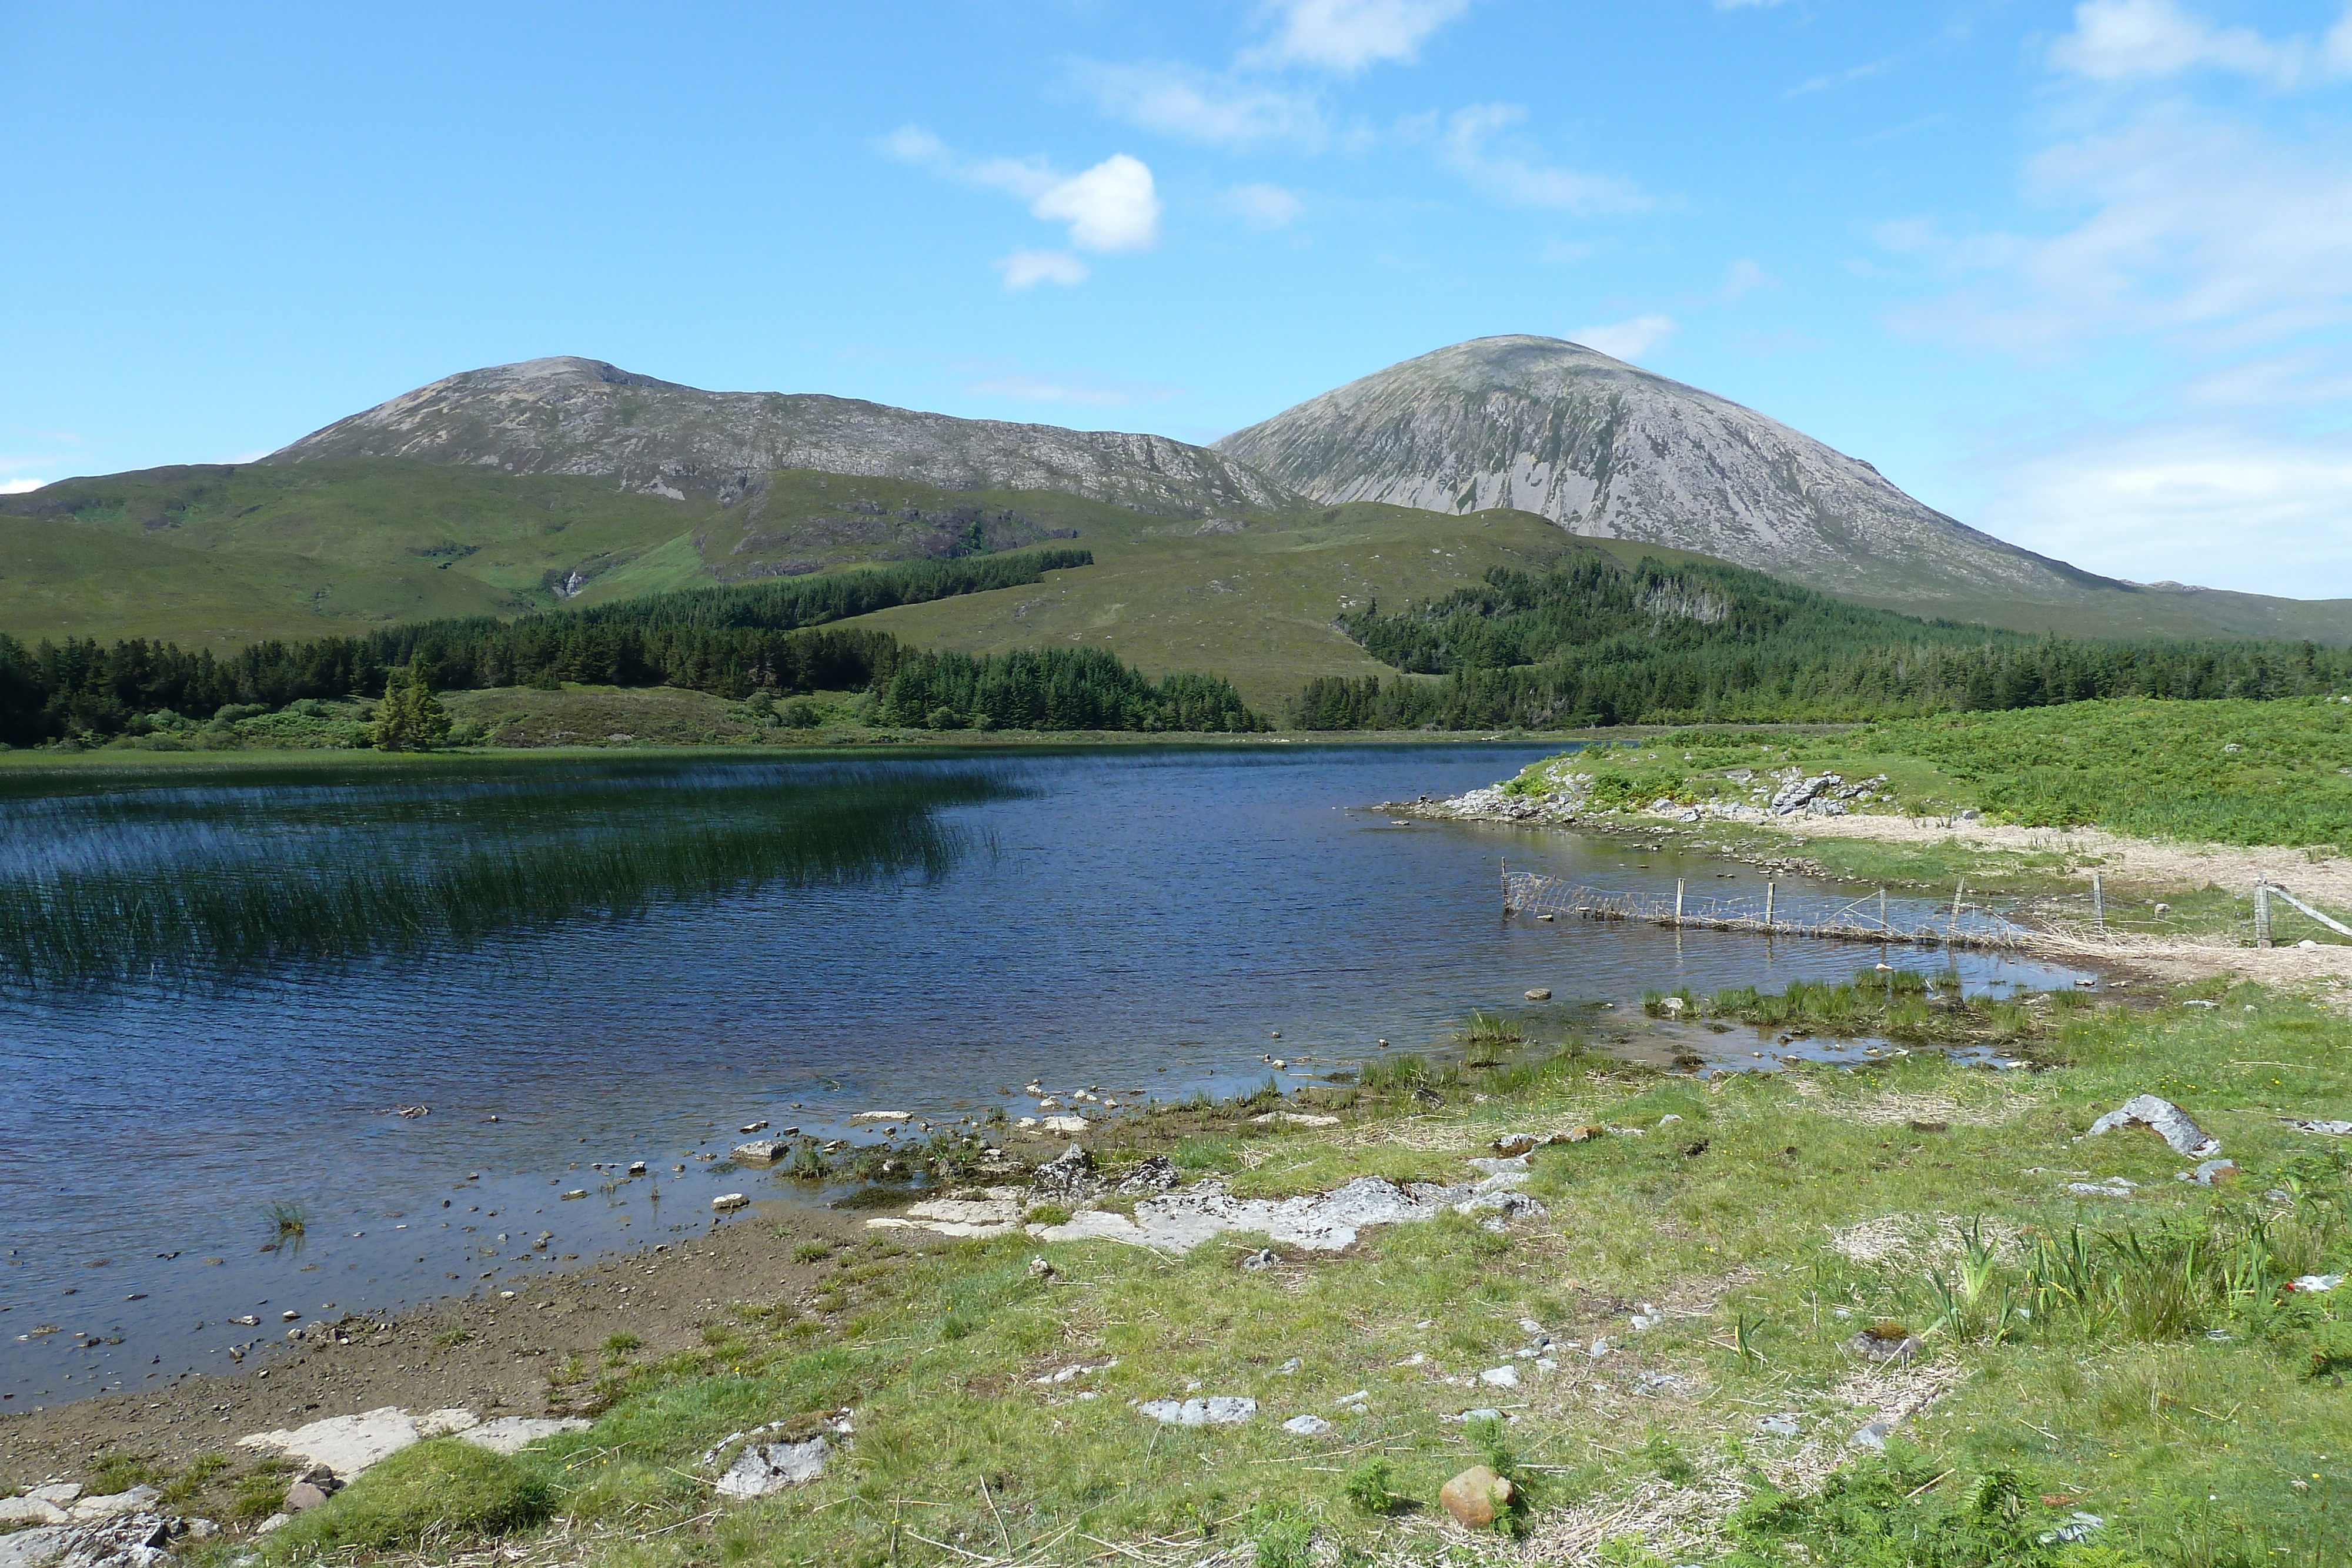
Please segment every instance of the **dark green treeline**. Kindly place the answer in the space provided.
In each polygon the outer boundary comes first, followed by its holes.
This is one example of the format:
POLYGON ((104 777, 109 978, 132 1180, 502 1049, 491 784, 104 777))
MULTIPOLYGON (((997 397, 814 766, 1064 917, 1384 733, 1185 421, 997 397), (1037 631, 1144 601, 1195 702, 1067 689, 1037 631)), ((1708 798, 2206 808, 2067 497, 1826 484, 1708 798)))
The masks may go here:
POLYGON ((501 622, 486 616, 390 627, 356 636, 257 643, 226 657, 158 642, 73 640, 30 649, 0 634, 0 740, 20 745, 64 737, 106 739, 158 709, 198 718, 236 704, 277 708, 297 700, 379 696, 389 670, 414 666, 443 691, 581 683, 625 686, 669 685, 730 697, 859 688, 876 693, 878 723, 963 727, 1244 730, 1265 727, 1221 678, 1179 675, 1156 683, 1106 653, 1068 648, 972 658, 913 650, 879 632, 811 627, 883 608, 1041 581, 1045 571, 1092 564, 1089 550, 1047 549, 902 566, 838 576, 681 592, 501 622))
POLYGON ((1919 713, 2021 708, 2115 696, 2274 698, 2331 690, 2352 680, 2352 653, 2310 643, 2118 641, 2042 638, 1852 605, 1744 569, 1719 565, 1669 567, 1651 559, 1630 570, 1596 557, 1541 575, 1496 568, 1482 585, 1384 616, 1375 603, 1341 618, 1341 627, 1377 658, 1403 671, 1444 679, 1326 678, 1310 683, 1293 703, 1292 722, 1308 729, 1560 727, 1618 724, 1864 719, 1919 713))

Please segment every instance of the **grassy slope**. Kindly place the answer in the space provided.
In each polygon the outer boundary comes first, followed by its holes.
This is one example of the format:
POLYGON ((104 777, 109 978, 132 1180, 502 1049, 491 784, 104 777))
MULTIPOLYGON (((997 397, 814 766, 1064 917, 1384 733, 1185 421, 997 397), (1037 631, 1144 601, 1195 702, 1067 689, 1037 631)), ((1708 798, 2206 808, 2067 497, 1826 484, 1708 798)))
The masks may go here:
POLYGON ((552 603, 548 577, 583 568, 653 588, 681 586, 676 545, 712 507, 614 492, 604 481, 566 476, 520 477, 420 464, 388 462, 278 466, 173 468, 62 483, 0 505, 0 537, 37 546, 45 575, 39 594, 28 597, 10 582, 0 602, 0 628, 26 640, 66 632, 100 636, 163 635, 184 642, 241 643, 267 635, 322 635, 369 623, 480 613, 510 614, 552 603), (123 562, 139 573, 131 590, 120 586, 123 562), (183 575, 203 587, 190 593, 171 580, 183 575))
MULTIPOLYGON (((1724 1562, 1723 1519, 1745 1497, 1810 1493, 1827 1471, 1884 1478, 1882 1503, 1848 1518, 1889 1538, 1873 1551, 1787 1512, 1759 1534, 1810 1546, 1805 1560, 1769 1547, 1741 1562, 1982 1564, 1990 1555, 1914 1553, 1908 1536, 1994 1529, 1967 1506, 1980 1476, 2016 1471, 2021 1548, 2000 1563, 2087 1568, 2336 1563, 2352 1494, 2352 1293, 2281 1295, 2283 1277, 2352 1268, 2343 1145, 2281 1126, 2276 1115, 2352 1112, 2343 1021, 2291 1000, 2211 983, 2220 1009, 2036 1009, 2025 1050, 2050 1071, 1994 1076, 1922 1052, 1853 1073, 1819 1069, 1708 1082, 1640 1073, 1573 1051, 1514 1071, 1439 1077, 1436 1092, 1314 1091, 1342 1126, 1273 1133, 1248 1121, 1263 1103, 1179 1110, 1101 1136, 1109 1166, 1165 1146, 1190 1177, 1221 1172, 1244 1196, 1318 1191, 1357 1175, 1467 1179, 1466 1158, 1503 1130, 1591 1123, 1645 1130, 1538 1152, 1530 1189, 1549 1209, 1493 1234, 1463 1218, 1375 1231, 1342 1256, 1298 1254, 1259 1274, 1234 1266, 1258 1241, 1226 1236, 1177 1260, 1106 1242, 1041 1245, 1024 1237, 905 1248, 886 1237, 835 1253, 819 1291, 783 1301, 759 1292, 711 1316, 701 1352, 647 1365, 625 1354, 558 1374, 557 1397, 605 1408, 594 1429, 528 1456, 573 1527, 606 1531, 590 1560, 616 1567, 1113 1561, 1193 1561, 1176 1548, 1258 1539, 1257 1563, 1306 1563, 1279 1544, 1314 1531, 1348 1562, 1586 1561, 1645 1564, 1724 1562), (857 1436, 815 1484, 713 1511, 694 1457, 730 1433, 854 1406, 857 1436), (1437 1488, 1499 1436, 1535 1493, 1525 1547, 1458 1555, 1433 1521, 1437 1488), (2077 1142, 2091 1119, 2140 1091, 2183 1102, 2244 1171, 2236 1186, 2211 1190, 2172 1179, 2186 1164, 2146 1131, 2077 1142), (2102 1239, 2213 1229, 2231 1246, 2258 1214, 2263 1278, 2237 1292, 2210 1267, 2183 1293, 2102 1239), (2031 1246, 2083 1226, 2101 1290, 2088 1312, 2032 1289, 2031 1246), (1188 1389, 1257 1398, 1249 1426, 1188 1430, 1156 1426, 1130 1406, 1188 1389), (1841 1345, 1861 1324, 1888 1318, 1927 1336, 1918 1369, 1872 1374, 1841 1345), (1947 1392, 1895 1434, 1893 1474, 1847 1441, 1875 1409, 1915 1388, 1947 1392), (1397 1511, 1370 1515, 1343 1494, 1347 1471, 1384 1458, 1397 1511), (2078 1508, 2107 1521, 2092 1551, 2067 1554, 2032 1542, 2078 1508), (1514 1358, 1526 1318, 1563 1343, 1555 1374, 1514 1358), (1979 1220, 1999 1249, 1971 1290, 1961 1228, 1979 1220), (2077 1172, 2138 1183, 2127 1197, 2070 1195, 2077 1172), (1330 1437, 1291 1436, 1278 1423, 1304 1412, 1333 1422, 1330 1437), (1059 1366, 1113 1361, 1111 1368, 1059 1385, 1036 1381, 1059 1366), (1455 1418, 1482 1405, 1513 1416, 1499 1435, 1455 1418), (1477 1372, 1508 1363, 1519 1387, 1480 1386, 1477 1372), (1644 1331, 1629 1315, 1645 1301, 1668 1310, 1644 1331), (1774 1414, 1794 1418, 1796 1437, 1759 1429, 1774 1414)), ((317 1533, 373 1499, 322 1509, 317 1533)))
POLYGON ((1575 539, 1529 513, 1500 512, 1453 517, 1370 503, 1249 521, 1240 531, 1202 533, 1201 524, 1132 517, 1081 533, 1097 560, 1092 568, 1050 574, 1046 585, 885 611, 861 622, 922 643, 977 653, 1051 642, 1105 647, 1154 675, 1181 668, 1225 674, 1252 704, 1275 714, 1308 677, 1392 674, 1331 626, 1340 609, 1374 597, 1390 603, 1446 592, 1500 565, 1535 567, 1580 548, 1631 548, 1575 539))
POLYGON ((2122 699, 2039 709, 1946 716, 1885 723, 1801 738, 1728 728, 1668 732, 1636 747, 1582 752, 1531 766, 1519 787, 1549 793, 1566 787, 1569 773, 1591 776, 1596 803, 1645 805, 1658 799, 1745 800, 1772 787, 1764 773, 1791 766, 1857 779, 1885 774, 1894 800, 1870 808, 1916 816, 1948 816, 1969 808, 2026 826, 2091 825, 2129 835, 2238 844, 2328 845, 2352 836, 2352 706, 2315 696, 2271 702, 2122 699), (1745 785, 1724 777, 1736 768, 1759 775, 1745 785))

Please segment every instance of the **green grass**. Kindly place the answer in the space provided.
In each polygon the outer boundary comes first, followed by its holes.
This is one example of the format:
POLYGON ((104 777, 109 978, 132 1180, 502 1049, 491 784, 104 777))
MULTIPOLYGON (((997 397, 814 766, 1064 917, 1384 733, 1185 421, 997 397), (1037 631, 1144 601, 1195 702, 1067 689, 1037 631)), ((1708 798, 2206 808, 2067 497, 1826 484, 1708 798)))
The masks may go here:
POLYGON ((1111 1167, 1154 1144, 1267 1193, 1326 1187, 1356 1175, 1468 1176, 1464 1161, 1505 1129, 1587 1122, 1632 1130, 1534 1155, 1530 1190, 1549 1210, 1495 1234, 1461 1217, 1370 1232, 1355 1248, 1254 1274, 1234 1265, 1257 1240, 1224 1236, 1178 1260, 1101 1242, 1043 1247, 1024 1238, 906 1248, 880 1237, 848 1249, 824 1294, 721 1317, 701 1349, 615 1375, 596 1429, 551 1446, 555 1506, 578 1523, 626 1524, 603 1561, 631 1565, 941 1563, 1023 1552, 1070 1563, 1151 1539, 1368 1555, 1404 1563, 1448 1560, 1424 1523, 1448 1475, 1501 1456, 1529 1485, 1526 1551, 1580 1521, 1631 1520, 1696 1488, 1738 1508, 1698 1508, 1678 1538, 1617 1531, 1604 1562, 1787 1563, 1786 1542, 1852 1568, 2333 1563, 2352 1491, 2352 1295, 2281 1294, 2291 1271, 2352 1265, 2346 1149, 2281 1126, 2280 1113, 2339 1113, 2352 1095, 2342 1020, 2302 1002, 2239 987, 2220 1009, 2074 1008, 2050 1028, 2049 1071, 1990 1075, 1922 1053, 1871 1069, 1697 1082, 1622 1068, 1573 1048, 1497 1069, 1394 1074, 1360 1088, 1341 1128, 1267 1132, 1246 1121, 1262 1102, 1190 1107, 1108 1132, 1098 1153, 1111 1167), (693 1457, 730 1431, 854 1406, 858 1432, 817 1483, 703 1521, 693 1457), (1925 1338, 1923 1364, 1948 1390, 1874 1458, 1845 1443, 1879 1398, 1842 1341, 1883 1318, 1925 1338), (2185 1164, 2141 1131, 2076 1142, 2094 1117, 2143 1090, 2185 1103, 2243 1169, 2236 1186, 2211 1190, 2172 1179, 2185 1164), (1260 1418, 1238 1428, 1171 1429, 1138 1417, 1128 1401, 1180 1396, 1199 1391, 1256 1396, 1260 1418), (1613 1343, 1503 1392, 1475 1381, 1526 1342, 1525 1316, 1559 1341, 1613 1343), (2109 1522, 2084 1549, 2038 1542, 2079 1508, 2109 1522), (2137 1181, 2124 1199, 2068 1194, 2074 1170, 2137 1181), (1328 1440, 1292 1437, 1278 1422, 1311 1410, 1339 1428, 1328 1440), (1032 1382, 1058 1365, 1118 1360, 1074 1385, 1032 1382), (1518 1417, 1500 1431, 1447 1418, 1494 1403, 1518 1417), (1758 1416, 1788 1412, 1802 1438, 1759 1433, 1758 1416), (1645 1300, 1670 1309, 1645 1331, 1627 1315, 1645 1300), (1058 1271, 1048 1282, 1027 1268, 1041 1249, 1058 1271), (1809 1439, 1825 1462, 1791 1470, 1809 1439))
POLYGON ((272 1563, 310 1559, 334 1552, 436 1545, 452 1540, 474 1541, 538 1525, 551 1513, 555 1490, 549 1477, 527 1458, 503 1456, 451 1437, 418 1444, 377 1463, 321 1506, 297 1515, 265 1542, 264 1559, 272 1563))
POLYGON ((1512 786, 1522 791, 1577 790, 1600 808, 1640 809, 1656 800, 1759 801, 1770 796, 1774 770, 1836 771, 1852 782, 1885 776, 1867 810, 1945 819, 1973 807, 1993 821, 2049 827, 2092 825, 2135 836, 2244 844, 2324 846, 2352 841, 2352 706, 2329 696, 2265 702, 2122 699, 2054 707, 1903 720, 1805 737, 1727 729, 1668 731, 1633 746, 1590 749, 1530 766, 1512 786), (1736 769, 1755 775, 1745 782, 1728 777, 1736 769))

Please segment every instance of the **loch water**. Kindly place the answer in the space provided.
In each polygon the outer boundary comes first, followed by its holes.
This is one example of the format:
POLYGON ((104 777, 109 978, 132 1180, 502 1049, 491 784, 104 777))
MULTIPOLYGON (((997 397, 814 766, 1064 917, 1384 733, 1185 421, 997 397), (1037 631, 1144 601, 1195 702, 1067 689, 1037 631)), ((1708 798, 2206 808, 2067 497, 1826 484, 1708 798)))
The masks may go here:
POLYGON ((1558 747, 1256 744, 1221 747, 758 758, 457 758, 400 766, 332 765, 0 775, 0 1199, 6 1215, 0 1306, 0 1409, 21 1409, 232 1365, 235 1351, 282 1334, 280 1317, 381 1312, 709 1226, 713 1194, 792 1195, 786 1177, 712 1163, 755 1120, 819 1136, 877 1137, 856 1112, 900 1109, 934 1123, 1036 1109, 1021 1086, 1091 1087, 1126 1103, 1235 1091, 1335 1074, 1386 1051, 1427 1050, 1476 1009, 1509 1008, 1538 986, 1570 1002, 1637 1003, 1643 990, 1844 978, 1877 961, 1958 974, 1969 988, 2068 983, 2068 974, 2007 958, 1609 923, 1513 921, 1500 910, 1499 861, 1614 889, 1669 891, 1677 876, 1733 888, 1753 870, 1601 838, 1500 826, 1395 822, 1370 804, 1491 784, 1558 747), (272 1247, 271 1205, 301 1211, 301 1244, 272 1247))

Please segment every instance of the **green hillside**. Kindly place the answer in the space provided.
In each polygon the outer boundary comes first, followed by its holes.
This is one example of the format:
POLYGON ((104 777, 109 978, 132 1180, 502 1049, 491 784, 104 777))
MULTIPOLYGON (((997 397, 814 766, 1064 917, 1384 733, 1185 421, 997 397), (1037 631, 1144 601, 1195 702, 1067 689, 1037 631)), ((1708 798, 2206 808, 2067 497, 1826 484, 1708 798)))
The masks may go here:
POLYGON ((1577 538, 1527 513, 1508 512, 1452 516, 1364 502, 1277 517, 1202 523, 1128 516, 1080 533, 1097 563, 1083 571, 1052 573, 1042 587, 900 607, 853 621, 924 645, 981 653, 1040 643, 1098 647, 1154 674, 1197 668, 1223 674, 1255 706, 1277 708, 1311 677, 1385 672, 1337 625, 1342 613, 1366 603, 1440 595, 1479 580, 1496 565, 1538 570, 1562 557, 1627 552, 1632 547, 1577 538))
MULTIPOLYGON (((1391 609, 1479 583, 1492 567, 1536 570, 1579 559, 1702 561, 1708 559, 1640 542, 1582 538, 1528 512, 1441 513, 1374 503, 1205 517, 1148 513, 1049 490, 953 491, 918 482, 792 470, 763 476, 732 505, 625 491, 605 476, 529 475, 392 457, 173 468, 68 481, 0 501, 0 630, 24 640, 144 636, 228 650, 267 638, 336 636, 401 622, 598 605, 647 592, 764 580, 865 563, 971 555, 1066 538, 1095 552, 1096 568, 1054 574, 1045 586, 891 609, 871 623, 919 644, 977 654, 1042 644, 1099 647, 1155 674, 1209 669, 1230 677, 1255 706, 1279 706, 1311 678, 1374 675, 1384 668, 1335 623, 1373 599, 1391 609)), ((2085 588, 2075 604, 1986 601, 1965 609, 1990 626, 2083 638, 2307 637, 2336 644, 2352 640, 2352 606, 2170 588, 2085 588)))

